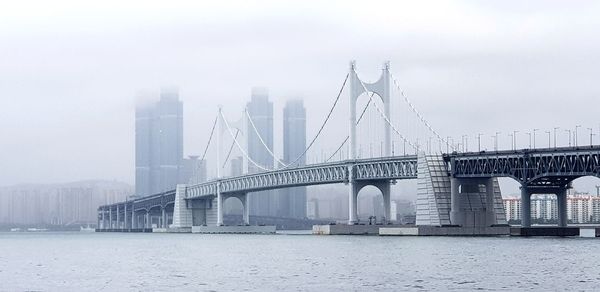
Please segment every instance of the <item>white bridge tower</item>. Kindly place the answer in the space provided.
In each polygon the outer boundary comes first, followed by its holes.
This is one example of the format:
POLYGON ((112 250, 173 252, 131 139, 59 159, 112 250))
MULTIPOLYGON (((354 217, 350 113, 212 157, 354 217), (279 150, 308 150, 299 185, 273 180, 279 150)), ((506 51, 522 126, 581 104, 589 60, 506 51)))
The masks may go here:
MULTIPOLYGON (((387 119, 391 119, 390 115, 391 111, 390 96, 390 83, 389 61, 384 64, 380 78, 375 83, 368 83, 361 80, 357 74, 355 61, 351 61, 350 65, 349 80, 350 91, 349 98, 349 160, 357 160, 356 141, 356 126, 357 122, 356 105, 358 98, 364 93, 368 94, 373 93, 373 97, 376 95, 382 100, 384 108, 384 114, 387 119)), ((349 164, 349 175, 349 219, 348 223, 351 225, 357 223, 357 197, 360 190, 367 185, 372 185, 379 188, 383 195, 385 218, 388 221, 391 217, 391 211, 390 182, 371 182, 367 181, 361 182, 354 181, 354 170, 353 164, 349 164)), ((383 156, 387 157, 391 156, 391 126, 387 121, 384 125, 384 137, 383 156)))

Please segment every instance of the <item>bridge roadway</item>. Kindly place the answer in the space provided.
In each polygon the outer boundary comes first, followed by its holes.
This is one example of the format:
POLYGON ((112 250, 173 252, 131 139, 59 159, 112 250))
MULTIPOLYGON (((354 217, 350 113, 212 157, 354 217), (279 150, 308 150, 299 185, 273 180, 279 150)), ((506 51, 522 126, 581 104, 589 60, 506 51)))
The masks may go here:
MULTIPOLYGON (((302 186, 343 183, 347 183, 352 180, 363 186, 382 181, 391 181, 401 179, 417 179, 417 155, 412 155, 381 158, 362 159, 309 165, 232 177, 228 177, 199 184, 185 186, 185 200, 207 199, 217 196, 217 187, 224 199, 231 197, 239 197, 245 206, 245 200, 241 197, 252 192, 302 186)), ((170 212, 165 210, 172 210, 176 196, 176 190, 171 190, 166 192, 99 207, 99 226, 105 226, 109 229, 130 228, 149 228, 154 225, 166 228, 172 220, 169 216, 170 212)))
MULTIPOLYGON (((511 177, 521 184, 522 215, 524 228, 530 226, 530 195, 538 193, 547 194, 556 193, 558 201, 559 226, 566 226, 566 191, 574 179, 584 176, 593 176, 600 177, 600 146, 589 146, 585 147, 571 147, 498 151, 490 151, 441 154, 450 180, 452 205, 455 215, 458 211, 460 194, 458 186, 466 182, 497 177, 511 177)), ((368 185, 374 185, 380 189, 386 198, 385 184, 400 179, 417 179, 417 155, 378 158, 351 160, 330 163, 316 164, 226 178, 193 185, 185 186, 184 199, 188 201, 214 198, 219 191, 223 200, 229 197, 239 197, 246 210, 247 194, 251 192, 301 186, 341 183, 349 183, 353 186, 352 193, 356 196, 361 187, 368 185)), ((122 228, 151 227, 155 221, 157 226, 166 228, 172 220, 169 216, 172 212, 176 197, 176 190, 171 190, 163 193, 99 207, 99 225, 103 228, 122 228)), ((460 218, 451 216, 451 222, 460 222, 460 218)), ((389 185, 387 189, 389 200, 389 185)))
MULTIPOLYGON (((531 204, 530 200, 532 194, 555 194, 557 198, 558 219, 560 227, 567 227, 567 189, 571 188, 571 181, 584 176, 591 176, 600 177, 600 146, 582 146, 580 147, 572 147, 550 148, 468 153, 455 153, 443 155, 451 178, 452 199, 457 199, 458 187, 461 181, 494 177, 508 177, 512 178, 521 184, 521 198, 522 206, 521 211, 522 227, 531 227, 531 204)), ((458 208, 459 201, 453 200, 454 208, 458 208)))

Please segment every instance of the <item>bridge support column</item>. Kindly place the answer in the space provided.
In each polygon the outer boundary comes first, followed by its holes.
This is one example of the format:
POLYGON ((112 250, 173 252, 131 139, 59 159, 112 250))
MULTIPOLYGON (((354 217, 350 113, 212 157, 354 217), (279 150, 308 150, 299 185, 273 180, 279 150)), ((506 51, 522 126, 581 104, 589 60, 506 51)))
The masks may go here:
POLYGON ((389 182, 384 182, 386 183, 382 183, 380 187, 379 187, 381 191, 383 196, 384 214, 385 220, 386 222, 390 222, 391 218, 391 186, 389 182))
POLYGON ((137 228, 137 219, 133 205, 132 204, 131 217, 131 228, 133 229, 137 228))
POLYGON ((249 218, 249 202, 248 195, 247 193, 240 197, 240 198, 243 208, 243 221, 245 225, 250 225, 249 218))
POLYGON ((101 216, 102 224, 101 228, 104 229, 106 229, 106 218, 105 213, 106 213, 104 208, 102 208, 101 211, 101 216))
POLYGON ((489 226, 496 224, 497 220, 495 210, 495 192, 494 181, 496 181, 492 178, 488 178, 485 183, 486 189, 486 225, 489 226))
POLYGON ((461 206, 460 202, 461 202, 460 194, 459 190, 460 184, 459 180, 456 178, 450 178, 450 186, 451 192, 450 196, 451 201, 450 222, 454 225, 463 225, 464 217, 463 219, 463 214, 461 211, 461 206))
POLYGON ((152 227, 151 222, 151 214, 149 210, 147 210, 146 213, 146 221, 145 228, 150 228, 152 227))
POLYGON ((167 228, 167 222, 166 211, 166 207, 162 207, 161 210, 162 208, 162 214, 161 218, 162 222, 161 227, 163 228, 167 228))
POLYGON ((356 182, 353 182, 349 183, 349 218, 348 223, 349 225, 353 225, 357 222, 358 218, 357 213, 357 199, 359 187, 356 182))
POLYGON ((216 185, 217 193, 217 226, 223 226, 223 202, 224 200, 220 190, 220 182, 217 182, 217 187, 216 185))
POLYGON ((128 223, 127 216, 128 218, 127 213, 127 202, 125 202, 124 207, 124 214, 123 225, 123 229, 128 229, 128 226, 127 221, 128 223))
POLYGON ((556 193, 557 199, 558 222, 558 226, 561 227, 567 227, 568 219, 567 197, 567 194, 566 189, 562 189, 556 193))
POLYGON ((112 229, 113 228, 112 213, 112 207, 109 207, 109 229, 112 229))
POLYGON ((523 185, 521 188, 521 226, 524 227, 531 227, 531 193, 527 186, 523 185))
POLYGON ((116 210, 116 228, 119 229, 121 228, 120 215, 120 209, 118 204, 117 203, 116 210))

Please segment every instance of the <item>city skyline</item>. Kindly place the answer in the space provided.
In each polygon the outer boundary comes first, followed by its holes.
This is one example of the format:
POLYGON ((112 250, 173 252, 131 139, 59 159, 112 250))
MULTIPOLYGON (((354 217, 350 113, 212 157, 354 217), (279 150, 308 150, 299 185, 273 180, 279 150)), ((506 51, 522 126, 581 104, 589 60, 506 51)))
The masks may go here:
MULTIPOLYGON (((374 80, 383 61, 390 60, 393 71, 411 99, 427 116, 436 128, 459 141, 462 135, 469 135, 470 149, 476 149, 476 133, 483 133, 482 141, 490 150, 495 132, 500 132, 500 148, 510 149, 510 132, 518 130, 518 144, 527 147, 527 133, 537 128, 537 146, 548 143, 546 132, 560 126, 558 142, 565 146, 568 135, 564 130, 580 125, 580 143, 587 142, 587 126, 599 130, 593 107, 578 105, 578 114, 567 114, 561 110, 565 98, 579 105, 594 103, 600 92, 592 77, 598 75, 598 36, 592 28, 598 25, 598 4, 586 2, 566 7, 557 3, 540 2, 544 8, 534 13, 527 8, 506 4, 478 4, 461 2, 457 5, 441 4, 433 10, 427 5, 418 3, 390 5, 382 17, 359 23, 365 12, 352 6, 323 4, 324 14, 317 13, 308 5, 291 8, 236 3, 245 11, 230 11, 221 19, 213 17, 203 9, 175 9, 156 4, 140 7, 124 6, 129 13, 119 14, 103 6, 95 7, 116 22, 108 24, 87 7, 77 14, 65 9, 58 16, 42 10, 33 18, 22 4, 2 12, 0 38, 5 45, 0 50, 4 57, 0 75, 4 81, 0 120, 6 139, 2 139, 0 160, 12 170, 0 176, 0 186, 31 182, 56 182, 93 178, 114 179, 134 183, 134 164, 131 113, 135 105, 134 93, 140 89, 173 84, 181 88, 181 99, 186 103, 184 155, 200 155, 211 125, 200 117, 214 116, 220 103, 230 115, 240 113, 251 86, 264 85, 270 88, 275 108, 280 109, 287 98, 303 97, 307 111, 307 136, 312 136, 326 110, 322 103, 335 95, 350 60, 356 59, 361 75, 374 80), (171 11, 169 25, 158 31, 152 28, 165 23, 153 17, 159 11, 171 11), (479 119, 478 123, 449 116, 448 112, 479 119), (206 27, 222 27, 221 34, 215 35, 206 27), (61 36, 64 41, 47 43, 55 35, 61 36), (231 46, 231 39, 240 39, 240 45, 231 46), (42 77, 31 78, 26 72, 32 71, 42 77), (497 109, 492 112, 484 111, 491 104, 497 109), (38 143, 46 145, 43 151, 35 147, 38 143), (328 21, 328 15, 335 15, 336 22, 328 21), (523 112, 525 108, 535 108, 535 112, 523 112), (23 111, 36 119, 22 117, 23 111), (38 131, 40 125, 47 125, 43 132, 38 131), (453 127, 445 126, 451 118, 453 127), (320 50, 310 48, 319 43, 320 50)), ((280 142, 281 124, 274 123, 275 140, 280 142)), ((227 7, 215 4, 210 8, 227 12, 227 7)), ((342 123, 336 121, 338 129, 346 129, 342 123)), ((279 120, 281 112, 275 111, 275 120, 279 120)))

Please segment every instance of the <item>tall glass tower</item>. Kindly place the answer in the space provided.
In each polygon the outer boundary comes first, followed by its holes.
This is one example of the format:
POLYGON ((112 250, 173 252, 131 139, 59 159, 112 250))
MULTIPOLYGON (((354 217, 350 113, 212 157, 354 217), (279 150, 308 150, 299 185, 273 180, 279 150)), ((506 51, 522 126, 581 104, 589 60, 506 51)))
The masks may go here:
POLYGON ((141 196, 150 195, 165 191, 174 189, 177 183, 181 182, 183 167, 183 106, 179 98, 178 90, 173 88, 166 88, 161 90, 159 101, 153 104, 137 105, 136 111, 136 195, 141 196))
MULTIPOLYGON (((247 105, 248 112, 258 132, 269 149, 273 152, 273 104, 269 101, 267 89, 257 87, 252 89, 251 100, 247 105)), ((247 129, 248 136, 247 140, 248 154, 252 160, 261 166, 268 169, 272 169, 274 165, 274 159, 261 142, 259 137, 252 127, 251 123, 247 122, 247 129)), ((262 216, 276 216, 278 206, 276 194, 272 191, 254 192, 249 198, 250 202, 250 214, 262 216)), ((250 163, 248 169, 250 173, 263 171, 250 163)))
MULTIPOLYGON (((301 99, 294 99, 287 102, 283 111, 283 147, 284 161, 286 164, 293 163, 296 165, 303 165, 307 162, 305 157, 298 159, 299 156, 303 154, 306 146, 306 112, 301 99)), ((306 187, 294 187, 296 188, 282 189, 280 197, 280 208, 281 216, 296 218, 306 218, 306 187)))

